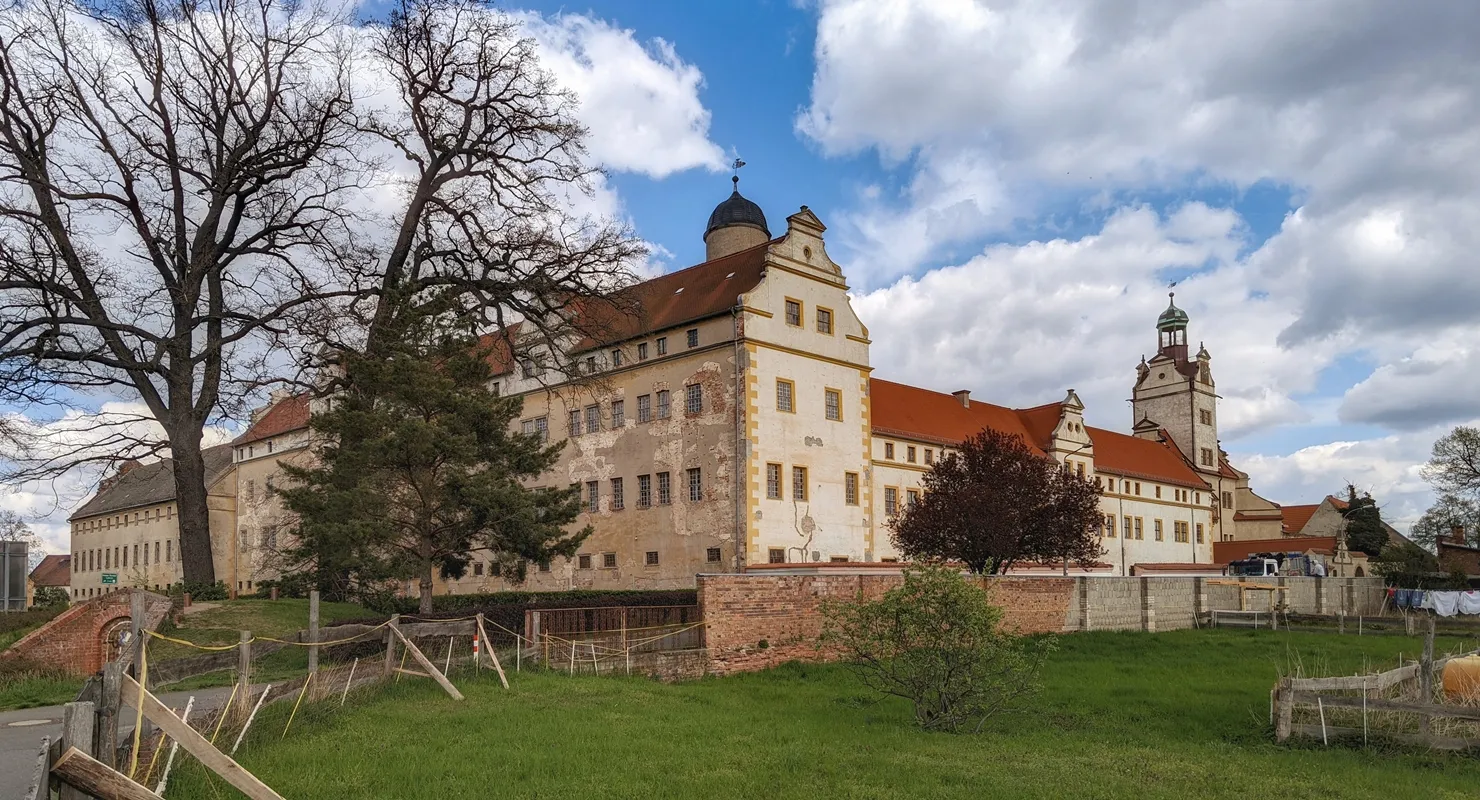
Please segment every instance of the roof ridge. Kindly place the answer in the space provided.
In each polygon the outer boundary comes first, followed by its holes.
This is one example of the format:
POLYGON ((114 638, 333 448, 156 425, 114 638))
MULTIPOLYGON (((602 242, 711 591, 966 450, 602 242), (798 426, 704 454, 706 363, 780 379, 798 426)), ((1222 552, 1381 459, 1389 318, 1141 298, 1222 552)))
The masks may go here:
POLYGON ((784 236, 770 239, 763 243, 729 253, 714 259, 709 259, 671 272, 667 272, 622 288, 617 291, 622 292, 630 290, 662 280, 678 276, 690 271, 742 255, 747 254, 758 249, 768 247, 783 240, 784 236))

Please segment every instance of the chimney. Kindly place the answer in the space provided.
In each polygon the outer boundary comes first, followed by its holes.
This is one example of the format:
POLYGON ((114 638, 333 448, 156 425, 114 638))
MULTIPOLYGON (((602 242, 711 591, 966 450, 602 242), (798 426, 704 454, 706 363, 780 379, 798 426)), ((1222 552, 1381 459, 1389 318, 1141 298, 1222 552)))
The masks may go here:
POLYGON ((114 474, 101 480, 98 487, 98 494, 110 489, 123 477, 128 473, 142 465, 139 461, 130 459, 121 463, 114 474))
POLYGON ((1463 546, 1466 545, 1466 528, 1462 525, 1453 525, 1450 530, 1450 539, 1451 543, 1463 546))
POLYGON ((952 394, 964 408, 970 408, 970 390, 958 390, 952 393, 952 394))

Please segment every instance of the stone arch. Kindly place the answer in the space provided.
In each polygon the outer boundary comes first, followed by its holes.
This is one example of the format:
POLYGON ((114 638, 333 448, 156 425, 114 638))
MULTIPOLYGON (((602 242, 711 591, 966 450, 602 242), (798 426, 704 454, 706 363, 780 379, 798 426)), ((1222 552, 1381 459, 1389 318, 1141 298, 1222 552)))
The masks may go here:
POLYGON ((1364 568, 1359 566, 1355 570, 1355 577, 1365 577, 1366 574, 1364 568))

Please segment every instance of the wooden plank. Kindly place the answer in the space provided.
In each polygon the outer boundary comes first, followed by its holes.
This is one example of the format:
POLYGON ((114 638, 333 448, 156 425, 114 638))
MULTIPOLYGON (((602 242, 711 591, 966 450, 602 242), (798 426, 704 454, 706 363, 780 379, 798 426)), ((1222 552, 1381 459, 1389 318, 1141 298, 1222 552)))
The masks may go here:
POLYGON ((110 800, 162 800, 160 796, 72 746, 52 767, 52 772, 64 783, 86 794, 110 800))
MULTIPOLYGON (((281 796, 242 767, 230 757, 215 748, 200 734, 174 714, 171 710, 151 694, 144 692, 144 714, 200 762, 253 800, 284 800, 281 796)), ((131 702, 136 700, 139 687, 132 679, 125 677, 125 698, 131 702)))
POLYGON ((419 677, 432 677, 431 675, 425 672, 402 668, 396 668, 394 672, 402 674, 419 677))
POLYGON ((391 626, 390 629, 416 660, 445 691, 456 700, 461 701, 465 698, 457 689, 413 643, 403 635, 396 626, 391 626))
POLYGON ((384 675, 389 676, 393 674, 396 667, 395 652, 400 614, 396 614, 391 617, 389 625, 384 636, 386 651, 383 671, 384 675))
MULTIPOLYGON (((85 755, 89 755, 94 743, 95 707, 93 702, 74 702, 64 705, 62 740, 66 746, 76 748, 85 755)), ((79 790, 69 785, 64 785, 60 792, 60 800, 87 800, 87 796, 79 790)))
POLYGON ((1282 742, 1287 740, 1292 733, 1293 691, 1291 687, 1291 679, 1285 678, 1280 681, 1276 691, 1276 740, 1282 742))
POLYGON ((308 649, 308 673, 314 673, 318 671, 318 651, 320 615, 320 597, 318 589, 310 590, 309 603, 309 614, 308 641, 310 645, 308 649))
MULTIPOLYGON (((496 670, 504 689, 509 689, 509 684, 492 643, 488 637, 483 624, 483 616, 480 612, 476 617, 476 634, 496 670)), ((623 612, 624 637, 625 635, 625 607, 623 612)), ((520 645, 516 640, 516 648, 520 645)))
MULTIPOLYGON (((1368 698, 1365 702, 1365 708, 1370 711, 1396 712, 1417 714, 1426 716, 1480 721, 1480 707, 1436 704, 1410 703, 1374 698, 1368 698)), ((1295 701, 1298 706, 1314 705, 1318 698, 1327 707, 1337 707, 1359 709, 1364 708, 1364 702, 1362 697, 1297 692, 1295 701)))
MULTIPOLYGON (((1383 732, 1380 737, 1393 741, 1425 747, 1450 750, 1466 750, 1480 746, 1480 740, 1474 741, 1460 738, 1420 734, 1391 733, 1383 732)), ((1327 726, 1326 731, 1329 736, 1361 740, 1362 730, 1358 728, 1334 726, 1327 726)), ((1318 724, 1294 724, 1292 732, 1297 735, 1318 738, 1322 735, 1322 727, 1318 724)))
POLYGON ((25 795, 26 800, 49 800, 49 782, 48 777, 51 760, 51 737, 43 737, 28 789, 25 795))
POLYGON ((97 720, 94 730, 94 745, 91 755, 109 767, 114 767, 117 763, 117 731, 121 700, 121 681, 123 674, 123 668, 118 662, 110 662, 103 665, 99 704, 95 709, 97 720))

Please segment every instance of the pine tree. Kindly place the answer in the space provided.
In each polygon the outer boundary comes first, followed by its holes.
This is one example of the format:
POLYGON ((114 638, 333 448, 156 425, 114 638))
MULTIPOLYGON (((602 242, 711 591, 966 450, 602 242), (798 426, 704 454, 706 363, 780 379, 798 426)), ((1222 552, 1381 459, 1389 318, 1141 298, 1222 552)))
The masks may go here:
POLYGON ((1381 520, 1380 511, 1375 500, 1367 492, 1360 495, 1350 483, 1347 487, 1348 499, 1348 508, 1344 513, 1346 524, 1346 541, 1348 549, 1362 552, 1373 558, 1379 557, 1389 540, 1387 531, 1381 520))
POLYGON ((329 399, 330 409, 311 416, 318 465, 306 468, 284 466, 291 485, 275 488, 300 521, 287 555, 295 570, 307 574, 325 593, 337 596, 378 588, 393 580, 418 580, 421 613, 431 612, 433 580, 438 570, 445 578, 461 578, 474 558, 483 553, 507 575, 522 581, 529 565, 572 555, 591 529, 567 530, 581 510, 576 489, 528 487, 553 466, 565 442, 545 443, 538 434, 515 433, 511 427, 522 411, 522 400, 493 393, 488 353, 471 334, 448 335, 424 318, 378 359, 349 354, 341 360, 343 390, 329 399))

